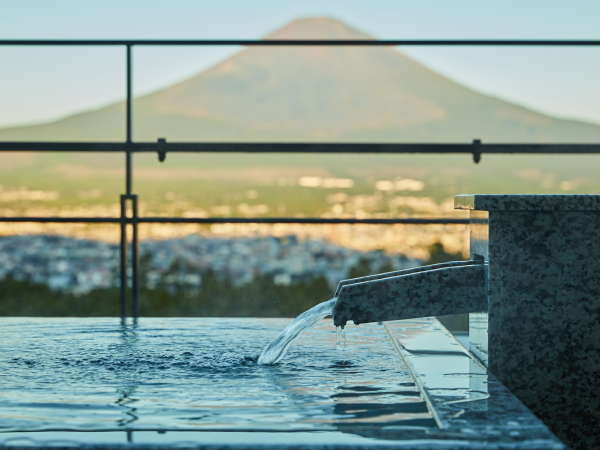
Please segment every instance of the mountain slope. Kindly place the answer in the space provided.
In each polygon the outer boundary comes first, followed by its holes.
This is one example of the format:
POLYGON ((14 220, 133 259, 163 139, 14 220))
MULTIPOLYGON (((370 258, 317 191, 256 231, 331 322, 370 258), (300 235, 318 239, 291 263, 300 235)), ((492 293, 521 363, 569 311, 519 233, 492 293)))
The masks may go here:
MULTIPOLYGON (((284 140, 343 141, 347 140, 394 141, 468 141, 475 138, 491 141, 535 141, 592 142, 600 140, 600 126, 579 121, 558 119, 475 91, 435 72, 393 48, 340 47, 251 47, 190 78, 136 99, 134 105, 134 139, 155 141, 159 136, 171 140, 284 140)), ((121 140, 124 135, 123 121, 124 107, 122 102, 41 125, 17 127, 0 130, 0 140, 121 140)), ((372 37, 328 17, 296 20, 269 35, 266 39, 372 39, 372 37)))

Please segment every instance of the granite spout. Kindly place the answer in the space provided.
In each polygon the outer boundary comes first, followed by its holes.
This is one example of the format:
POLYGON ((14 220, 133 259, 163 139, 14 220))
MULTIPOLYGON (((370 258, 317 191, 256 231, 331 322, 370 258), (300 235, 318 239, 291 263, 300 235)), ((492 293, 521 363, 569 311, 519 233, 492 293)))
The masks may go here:
POLYGON ((333 313, 333 319, 336 326, 343 326, 351 319, 355 324, 406 319, 421 317, 487 311, 487 265, 480 260, 458 261, 415 268, 341 281, 336 290, 337 301, 333 313))

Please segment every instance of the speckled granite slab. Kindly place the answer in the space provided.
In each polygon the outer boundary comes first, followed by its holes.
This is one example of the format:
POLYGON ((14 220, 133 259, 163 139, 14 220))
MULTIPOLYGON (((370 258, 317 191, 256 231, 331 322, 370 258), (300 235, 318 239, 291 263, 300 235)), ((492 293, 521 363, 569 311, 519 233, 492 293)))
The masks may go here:
MULTIPOLYGON (((465 195, 456 197, 456 208, 489 211, 489 288, 488 335, 489 368, 505 384, 558 434, 576 448, 600 448, 600 195, 465 195)), ((477 241, 472 251, 486 253, 478 248, 477 241)))
POLYGON ((600 195, 584 194, 524 194, 520 195, 498 194, 465 194, 455 196, 455 208, 460 209, 486 211, 585 211, 600 211, 600 195))
POLYGON ((421 272, 428 270, 439 269, 450 267, 457 267, 476 263, 476 261, 471 260, 469 261, 453 261, 429 265, 427 266, 419 266, 411 268, 388 272, 380 273, 354 278, 342 280, 338 283, 334 296, 337 297, 340 293, 342 288, 347 285, 382 279, 387 278, 421 272))
POLYGON ((485 291, 487 272, 486 264, 480 263, 459 263, 447 267, 427 266, 417 271, 408 271, 401 275, 343 285, 337 293, 337 300, 333 313, 335 326, 343 326, 350 320, 357 324, 364 323, 421 317, 484 311, 488 308, 485 291))

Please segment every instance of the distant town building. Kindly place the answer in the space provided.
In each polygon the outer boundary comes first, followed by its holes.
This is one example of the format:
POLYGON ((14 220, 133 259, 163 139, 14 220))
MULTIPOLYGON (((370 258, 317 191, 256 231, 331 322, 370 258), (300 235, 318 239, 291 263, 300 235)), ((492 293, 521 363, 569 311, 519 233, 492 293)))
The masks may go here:
MULTIPOLYGON (((420 264, 418 260, 410 259, 400 254, 391 255, 381 251, 364 252, 339 246, 322 240, 300 240, 294 235, 282 237, 264 237, 214 238, 197 235, 190 235, 182 238, 143 241, 141 245, 141 266, 147 288, 178 286, 201 289, 203 274, 210 272, 236 286, 251 283, 257 276, 270 277, 275 284, 287 285, 324 276, 332 287, 341 279, 348 278, 357 267, 372 272, 410 267, 420 264)), ((95 240, 75 239, 56 235, 0 236, 0 279, 9 278, 45 284, 52 289, 77 294, 85 294, 94 289, 118 286, 118 271, 119 251, 117 245, 95 240)))

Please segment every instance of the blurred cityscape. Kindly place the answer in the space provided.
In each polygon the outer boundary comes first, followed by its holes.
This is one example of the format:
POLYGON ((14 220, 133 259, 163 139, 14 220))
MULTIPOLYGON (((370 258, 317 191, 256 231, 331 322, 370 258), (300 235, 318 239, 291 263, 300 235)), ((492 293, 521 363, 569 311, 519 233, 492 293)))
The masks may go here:
MULTIPOLYGON (((196 234, 181 238, 145 241, 141 243, 141 265, 144 287, 150 289, 165 286, 174 291, 183 288, 193 291, 202 288, 203 278, 207 273, 215 274, 218 278, 238 288, 251 283, 257 278, 269 278, 276 285, 289 286, 293 284, 323 277, 327 280, 329 287, 333 289, 338 281, 361 272, 369 273, 406 268, 421 264, 421 260, 409 258, 401 254, 388 254, 380 250, 370 251, 360 251, 340 246, 321 240, 303 240, 294 235, 279 237, 207 238, 196 234)), ((53 290, 79 295, 98 289, 118 287, 119 250, 118 245, 95 240, 75 239, 57 235, 0 236, 0 280, 7 279, 43 284, 53 290)))

